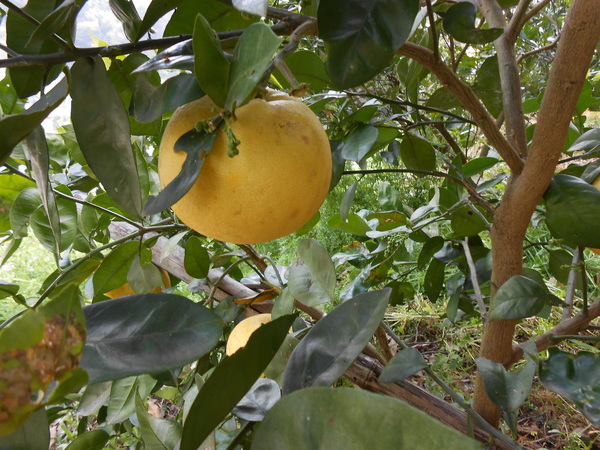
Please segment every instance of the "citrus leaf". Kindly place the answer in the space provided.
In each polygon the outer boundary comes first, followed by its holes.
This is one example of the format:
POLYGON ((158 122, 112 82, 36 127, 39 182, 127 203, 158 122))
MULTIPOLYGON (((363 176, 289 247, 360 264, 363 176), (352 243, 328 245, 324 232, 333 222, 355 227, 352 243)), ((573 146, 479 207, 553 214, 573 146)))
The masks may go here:
POLYGON ((260 18, 243 13, 235 8, 230 4, 223 3, 218 0, 203 0, 201 1, 187 1, 177 7, 165 28, 164 36, 178 36, 187 33, 193 28, 195 19, 198 14, 202 14, 207 20, 212 28, 217 32, 246 29, 251 23, 256 22, 260 18))
POLYGON ((546 289, 535 281, 522 275, 518 275, 512 277, 508 280, 499 288, 490 305, 489 316, 489 320, 508 319, 520 319, 533 316, 540 312, 546 304, 548 299, 548 293, 546 289))
MULTIPOLYGON (((26 45, 28 47, 41 42, 49 38, 52 34, 57 33, 72 20, 79 10, 79 6, 75 2, 75 0, 66 0, 53 11, 44 18, 31 35, 26 45)), ((68 36, 70 42, 72 45, 72 37, 68 36)))
POLYGON ((580 352, 575 355, 560 351, 556 348, 549 348, 550 354, 548 360, 540 361, 539 370, 540 380, 545 387, 556 392, 572 401, 589 420, 595 426, 600 426, 600 356, 587 352, 580 352))
POLYGON ((233 414, 242 419, 254 422, 258 422, 262 421, 267 413, 281 397, 281 392, 279 386, 276 381, 266 378, 259 378, 255 383, 250 390, 235 407, 232 411, 233 414))
POLYGON ((225 104, 226 108, 232 110, 245 104, 259 83, 264 77, 266 71, 272 59, 282 42, 282 38, 275 35, 271 29, 265 24, 260 22, 251 24, 244 32, 237 43, 234 51, 229 79, 229 89, 225 104))
POLYGON ((79 401, 76 412, 77 416, 88 416, 96 413, 103 405, 107 404, 109 398, 112 385, 112 381, 107 381, 98 383, 90 384, 86 387, 84 392, 79 401))
MULTIPOLYGON (((58 229, 54 229, 50 223, 47 214, 43 208, 38 208, 32 215, 30 219, 30 225, 37 238, 44 247, 58 255, 57 251, 62 251, 66 250, 72 245, 77 234, 77 208, 75 202, 65 198, 58 198, 56 202, 59 222, 58 229), (58 243, 56 239, 58 233, 58 243)), ((71 193, 65 185, 55 188, 65 194, 71 195, 71 193)))
MULTIPOLYGON (((165 287, 161 275, 160 271, 157 266, 150 262, 144 263, 141 262, 139 255, 136 255, 131 262, 127 275, 127 281, 134 293, 146 293, 151 291, 158 287, 165 287)), ((152 254, 150 250, 146 249, 150 254, 152 254)))
POLYGON ((199 85, 202 89, 213 101, 217 106, 224 107, 227 96, 231 63, 222 50, 220 42, 214 32, 205 18, 199 14, 196 18, 193 34, 193 47, 195 59, 194 72, 199 85))
POLYGON ((185 151, 187 154, 180 173, 156 196, 149 196, 143 212, 144 215, 151 215, 156 214, 168 208, 174 204, 184 196, 194 184, 199 176, 206 157, 213 148, 216 138, 218 130, 208 133, 192 130, 179 138, 175 145, 174 151, 185 151))
POLYGON ((117 247, 110 253, 106 256, 94 274, 93 281, 94 297, 120 287, 127 282, 127 275, 131 262, 138 253, 140 245, 139 242, 131 241, 122 244, 117 247))
POLYGON ((334 299, 333 295, 336 284, 336 275, 334 265, 327 251, 317 242, 311 239, 303 239, 298 245, 298 257, 290 267, 288 274, 288 287, 295 298, 299 301, 308 306, 314 306, 334 299))
POLYGON ((295 319, 296 315, 287 315, 279 318, 262 326, 253 332, 245 346, 232 355, 224 359, 216 368, 200 389, 188 413, 184 426, 180 450, 195 450, 213 430, 230 412, 249 390, 277 352, 287 335, 289 329, 295 319))
POLYGON ((221 336, 222 320, 213 312, 183 297, 170 294, 145 294, 128 296, 89 305, 84 308, 88 330, 88 336, 80 366, 88 371, 91 383, 120 378, 129 375, 160 372, 182 366, 199 358, 212 350, 221 336))
POLYGON ((130 42, 135 42, 139 33, 142 21, 133 2, 130 0, 109 0, 109 5, 116 18, 122 23, 124 33, 130 42))
POLYGON ((478 214, 472 210, 471 206, 467 205, 464 205, 452 213, 450 217, 451 221, 451 227, 456 234, 460 236, 474 236, 486 229, 486 224, 478 214))
POLYGON ((256 450, 277 450, 281 449, 310 450, 317 448, 326 449, 409 449, 418 448, 427 449, 442 448, 448 450, 467 450, 484 448, 481 444, 453 429, 442 424, 423 412, 397 399, 350 388, 332 388, 314 387, 295 392, 282 398, 269 412, 254 434, 251 449, 256 450))
POLYGON ((379 377, 378 381, 383 382, 394 383, 399 382, 415 374, 426 367, 427 367, 427 363, 419 351, 413 348, 408 348, 400 351, 393 356, 379 377))
POLYGON ((407 169, 431 171, 436 169, 436 156, 432 145, 425 140, 411 135, 405 136, 400 145, 400 156, 407 169))
POLYGON ((477 75, 476 82, 473 89, 493 116, 497 117, 503 110, 502 88, 500 80, 500 74, 497 55, 486 59, 478 70, 477 75))
POLYGON ((481 173, 495 166, 499 161, 497 158, 489 157, 479 157, 472 160, 463 165, 462 170, 462 174, 466 177, 472 177, 481 173))
POLYGON ((597 225, 600 221, 600 191, 590 184, 577 177, 570 175, 559 174, 554 176, 544 196, 546 207, 546 222, 553 236, 574 244, 595 248, 600 248, 600 235, 597 231, 597 225))
POLYGON ((445 268, 445 264, 436 258, 433 258, 430 263, 425 275, 424 282, 424 290, 430 301, 434 302, 438 299, 444 284, 445 268))
POLYGON ((140 425, 140 434, 145 446, 149 450, 166 450, 175 448, 181 437, 182 427, 178 421, 154 417, 149 414, 147 407, 141 397, 139 392, 135 392, 135 407, 136 415, 140 425))
POLYGON ((108 78, 102 57, 77 59, 72 68, 72 98, 71 119, 78 143, 88 164, 111 198, 128 213, 138 217, 141 215, 141 193, 136 164, 131 144, 131 136, 128 117, 121 99, 114 86, 108 78))
POLYGON ((594 149, 600 146, 600 128, 595 128, 587 131, 577 138, 576 140, 569 148, 566 152, 571 153, 577 151, 589 151, 594 149))
POLYGON ((349 212, 348 216, 346 221, 344 221, 339 213, 334 214, 329 220, 327 224, 330 228, 336 229, 342 231, 359 236, 367 236, 367 232, 371 231, 371 229, 364 219, 356 214, 357 213, 349 212))
MULTIPOLYGON (((299 83, 307 83, 309 89, 315 92, 319 92, 324 90, 331 85, 331 81, 324 68, 323 62, 317 53, 305 50, 301 50, 294 53, 285 59, 285 62, 299 83)), ((291 86, 282 74, 277 70, 273 73, 284 89, 294 88, 296 86, 291 86)))
POLYGON ((460 2, 451 6, 443 15, 443 23, 445 31, 450 34, 458 41, 473 44, 482 44, 494 41, 504 32, 502 28, 479 29, 475 27, 475 20, 477 11, 477 7, 473 4, 469 2, 460 2))
POLYGON ((44 409, 39 409, 31 414, 21 426, 9 434, 0 433, 0 448, 5 449, 23 450, 32 449, 42 449, 49 448, 50 444, 50 432, 47 414, 44 409))
POLYGON ((140 39, 158 20, 170 11, 178 7, 185 0, 152 0, 148 8, 140 25, 136 41, 140 39))
POLYGON ((356 162, 360 162, 369 152, 373 147, 378 138, 379 132, 378 128, 371 125, 361 124, 356 130, 345 139, 342 149, 342 157, 347 160, 356 162))
POLYGON ((25 138, 43 122, 54 109, 60 105, 67 95, 68 89, 67 79, 63 78, 52 90, 43 96, 29 108, 20 114, 8 115, 3 116, 0 120, 0 135, 3 137, 0 140, 0 163, 4 162, 17 144, 25 138))
POLYGON ((160 52, 148 60, 137 67, 132 73, 137 73, 146 72, 164 69, 172 69, 193 70, 194 65, 193 46, 192 39, 175 44, 160 52))
POLYGON ((110 439, 110 435, 105 430, 99 429, 91 430, 78 435, 64 450, 102 450, 110 439))
POLYGON ((144 123, 150 123, 158 119, 165 113, 199 98, 203 96, 204 92, 200 88, 194 75, 188 74, 181 74, 168 79, 159 86, 154 86, 143 76, 137 77, 135 82, 133 95, 131 103, 131 112, 137 121, 144 123))
POLYGON ((348 189, 344 195, 342 200, 340 204, 340 213, 341 219, 346 223, 348 216, 352 203, 354 199, 358 184, 360 180, 356 180, 348 189))
POLYGON ((318 10, 318 22, 319 34, 326 44, 328 56, 325 67, 334 84, 341 89, 354 87, 367 81, 384 69, 391 61, 395 52, 409 37, 419 9, 419 0, 378 0, 367 2, 359 0, 320 0, 318 10))
POLYGON ((157 382, 152 376, 146 374, 144 375, 126 377, 113 381, 107 407, 107 417, 106 419, 108 424, 116 424, 122 422, 132 416, 135 412, 135 395, 141 392, 144 397, 148 396, 157 382))
POLYGON ((301 341, 291 354, 284 376, 282 388, 284 394, 288 394, 293 391, 311 386, 328 386, 335 382, 348 368, 370 340, 381 321, 387 307, 391 289, 387 288, 380 290, 361 294, 343 303, 321 319, 315 325, 301 341))
MULTIPOLYGON (((407 219, 406 215, 397 211, 383 211, 379 212, 371 213, 366 216, 366 219, 370 221, 374 219, 378 220, 378 224, 375 231, 384 232, 396 229, 407 224, 407 219)), ((370 232, 369 235, 374 237, 370 232)))
POLYGON ((435 253, 442 249, 444 243, 444 239, 440 236, 434 236, 426 241, 423 246, 419 254, 417 262, 417 266, 420 270, 424 268, 427 263, 431 260, 435 253))
POLYGON ((210 255, 200 239, 195 236, 191 236, 185 244, 184 267, 187 273, 194 278, 201 279, 207 277, 210 267, 210 255))

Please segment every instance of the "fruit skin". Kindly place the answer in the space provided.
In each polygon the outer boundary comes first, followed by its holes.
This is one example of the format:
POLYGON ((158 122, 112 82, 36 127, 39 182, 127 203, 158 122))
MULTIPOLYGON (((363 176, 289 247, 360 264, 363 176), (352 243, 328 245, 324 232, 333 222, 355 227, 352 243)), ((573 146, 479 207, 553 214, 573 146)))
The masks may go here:
POLYGON ((272 321, 271 314, 265 313, 267 314, 260 314, 248 317, 237 324, 233 329, 229 336, 226 346, 226 355, 230 356, 241 348, 245 346, 251 335, 255 331, 261 326, 272 321))
MULTIPOLYGON (((593 184, 593 186, 600 190, 600 176, 598 176, 594 181, 592 184, 593 184)), ((599 255, 600 255, 600 249, 594 248, 590 248, 591 251, 599 255)))
MULTIPOLYGON (((104 294, 105 295, 112 299, 135 294, 129 283, 125 283, 125 284, 118 288, 112 290, 104 294)), ((159 268, 164 287, 166 289, 171 287, 171 284, 169 274, 163 269, 159 268)), ((158 293, 162 291, 163 287, 158 286, 149 292, 152 293, 158 293)))
MULTIPOLYGON (((240 244, 249 244, 269 241, 292 233, 309 221, 317 212, 329 190, 332 162, 329 141, 321 123, 311 110, 300 100, 282 93, 269 90, 263 98, 256 98, 235 111, 237 120, 229 120, 235 137, 240 141, 238 156, 228 157, 228 139, 222 128, 217 133, 215 145, 207 157, 195 185, 172 208, 182 222, 199 233, 218 240, 240 244)), ((213 117, 220 111, 206 95, 176 110, 166 128, 160 145, 158 173, 163 188, 179 173, 187 152, 174 152, 173 147, 178 138, 193 128, 198 121, 213 117)))

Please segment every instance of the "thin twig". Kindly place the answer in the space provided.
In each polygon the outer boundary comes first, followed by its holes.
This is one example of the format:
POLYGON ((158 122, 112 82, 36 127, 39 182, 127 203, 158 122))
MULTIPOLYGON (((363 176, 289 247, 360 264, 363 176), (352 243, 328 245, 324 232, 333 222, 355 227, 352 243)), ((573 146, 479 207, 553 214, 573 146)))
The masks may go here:
POLYGON ((431 0, 426 0, 427 12, 430 25, 431 34, 433 42, 433 49, 435 57, 439 59, 439 40, 436 28, 435 20, 434 11, 432 7, 431 0))
POLYGON ((553 42, 545 46, 537 48, 528 52, 523 53, 518 59, 517 61, 519 64, 526 58, 533 55, 546 51, 551 50, 556 47, 559 41, 560 37, 560 34, 553 42))
POLYGON ((578 248, 574 250, 571 265, 571 267, 569 271, 566 289, 565 298, 566 307, 563 309, 562 316, 563 320, 567 319, 571 317, 573 312, 573 304, 575 295, 577 280, 577 273, 580 260, 580 253, 578 248))

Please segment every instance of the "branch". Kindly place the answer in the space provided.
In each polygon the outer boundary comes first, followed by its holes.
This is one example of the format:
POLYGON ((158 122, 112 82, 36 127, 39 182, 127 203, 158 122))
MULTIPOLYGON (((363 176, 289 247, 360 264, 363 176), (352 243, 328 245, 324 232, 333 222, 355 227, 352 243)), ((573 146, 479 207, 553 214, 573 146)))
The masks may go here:
POLYGON ((449 89, 461 102, 471 115, 486 137, 491 146, 495 148, 515 174, 519 174, 523 170, 524 162, 516 150, 506 139, 496 125, 494 119, 489 113, 469 86, 462 81, 442 60, 436 59, 434 53, 430 50, 417 44, 407 42, 396 52, 400 55, 409 57, 425 67, 433 73, 443 85, 449 89))

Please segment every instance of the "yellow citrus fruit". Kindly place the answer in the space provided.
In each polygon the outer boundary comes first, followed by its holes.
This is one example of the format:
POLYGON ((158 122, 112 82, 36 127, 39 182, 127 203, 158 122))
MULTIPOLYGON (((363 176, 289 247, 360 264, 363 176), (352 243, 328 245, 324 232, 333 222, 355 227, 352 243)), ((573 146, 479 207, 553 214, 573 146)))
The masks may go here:
POLYGON ((245 346, 251 335, 255 331, 261 326, 272 321, 271 314, 260 314, 248 317, 237 324, 231 332, 226 345, 226 355, 230 356, 241 348, 245 346))
MULTIPOLYGON (((593 184, 593 186, 600 190, 600 176, 598 176, 594 181, 592 184, 593 184)), ((591 251, 595 253, 600 255, 600 249, 594 248, 590 248, 591 251)))
MULTIPOLYGON (((228 157, 228 139, 223 126, 217 133, 215 145, 208 155, 195 184, 172 208, 182 222, 199 233, 218 240, 241 244, 249 244, 269 241, 290 234, 305 224, 316 214, 328 192, 331 176, 332 160, 328 138, 317 116, 299 99, 274 91, 267 91, 267 95, 252 100, 235 111, 236 120, 230 120, 232 132, 239 141, 239 155, 228 157)), ((215 116, 219 111, 209 97, 205 97, 176 109, 167 126, 160 145, 158 171, 163 188, 177 176, 186 158, 186 151, 174 152, 174 146, 179 137, 194 128, 197 122, 215 116)))
MULTIPOLYGON (((118 288, 112 290, 104 294, 110 298, 116 298, 135 294, 129 283, 125 283, 125 284, 118 288)), ((168 288, 172 286, 171 285, 169 274, 163 269, 159 268, 164 288, 168 288)), ((161 286, 157 286, 149 292, 152 293, 158 293, 162 291, 163 287, 161 286)))

